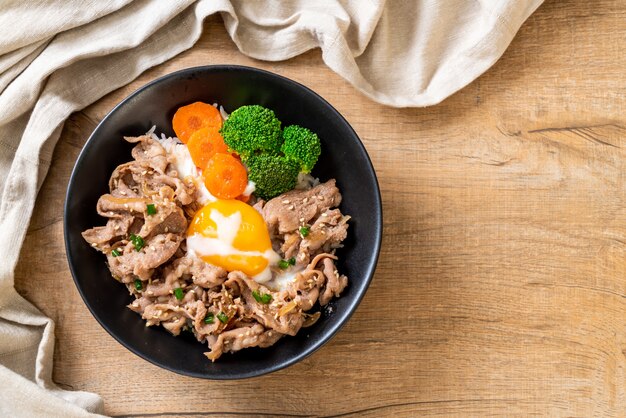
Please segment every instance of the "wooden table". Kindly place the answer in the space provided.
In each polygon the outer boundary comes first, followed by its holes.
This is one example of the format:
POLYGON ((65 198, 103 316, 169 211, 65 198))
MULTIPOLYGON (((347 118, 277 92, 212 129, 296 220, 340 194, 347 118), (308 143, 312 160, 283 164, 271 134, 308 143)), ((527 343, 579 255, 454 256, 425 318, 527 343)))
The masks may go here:
POLYGON ((421 109, 393 109, 369 101, 324 65, 318 50, 285 62, 269 63, 249 59, 238 52, 217 17, 208 20, 199 45, 151 71, 68 119, 40 196, 17 270, 17 289, 57 322, 54 379, 64 387, 97 392, 104 397, 107 413, 116 416, 253 416, 261 413, 273 416, 486 416, 490 415, 623 416, 626 412, 626 212, 624 201, 626 159, 626 2, 555 0, 546 2, 526 23, 500 61, 482 77, 438 106, 421 109), (365 299, 349 323, 329 344, 302 363, 265 377, 233 382, 213 382, 179 376, 153 366, 124 349, 95 322, 80 298, 67 268, 62 237, 62 205, 70 171, 83 143, 98 121, 121 99, 153 78, 188 66, 220 63, 244 64, 267 69, 306 84, 330 101, 351 123, 366 145, 378 174, 384 201, 384 242, 377 273, 365 299))

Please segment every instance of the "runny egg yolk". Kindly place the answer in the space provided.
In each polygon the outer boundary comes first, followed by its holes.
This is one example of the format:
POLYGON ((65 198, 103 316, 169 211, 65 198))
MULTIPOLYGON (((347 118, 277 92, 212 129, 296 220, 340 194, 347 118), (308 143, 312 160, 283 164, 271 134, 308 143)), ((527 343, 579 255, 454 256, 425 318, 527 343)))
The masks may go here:
POLYGON ((188 228, 187 237, 188 249, 194 253, 206 262, 223 268, 229 271, 239 270, 252 277, 259 275, 264 272, 269 273, 268 264, 278 256, 272 250, 270 238, 265 222, 261 215, 249 205, 238 200, 217 200, 207 204, 196 213, 188 228))

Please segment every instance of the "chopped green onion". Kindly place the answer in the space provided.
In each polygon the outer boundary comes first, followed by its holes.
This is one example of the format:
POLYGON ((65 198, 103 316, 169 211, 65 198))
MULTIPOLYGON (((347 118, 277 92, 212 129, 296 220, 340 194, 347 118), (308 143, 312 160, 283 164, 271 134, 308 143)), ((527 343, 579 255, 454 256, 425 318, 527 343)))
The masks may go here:
POLYGON ((113 257, 117 257, 121 255, 120 251, 117 249, 113 249, 111 252, 111 254, 113 257))
POLYGON ((210 324, 214 323, 214 314, 209 312, 210 313, 207 313, 204 319, 204 321, 206 324, 210 324))
POLYGON ((272 300, 272 296, 269 294, 261 294, 257 291, 253 291, 252 294, 255 300, 260 303, 264 304, 268 304, 272 300))
POLYGON ((184 296, 184 293, 182 289, 181 288, 177 288, 175 289, 174 290, 174 294, 177 300, 182 300, 184 296))
POLYGON ((147 204, 147 206, 146 211, 148 215, 155 215, 157 212, 156 208, 154 204, 147 204))
POLYGON ((135 279, 134 284, 135 289, 138 290, 138 291, 143 289, 143 285, 141 280, 137 279, 135 279))
POLYGON ((221 312, 217 314, 217 318, 223 323, 227 323, 229 319, 227 315, 222 312, 221 312))
POLYGON ((303 238, 309 235, 310 229, 309 227, 305 226, 301 227, 300 227, 299 231, 300 233, 303 238))
POLYGON ((143 247, 144 245, 144 241, 142 237, 134 234, 131 234, 130 236, 130 240, 137 251, 140 251, 143 247))
POLYGON ((289 265, 293 265, 291 266, 295 265, 296 261, 297 260, 293 257, 291 258, 288 260, 287 260, 289 265))
POLYGON ((289 263, 287 260, 280 260, 278 263, 279 268, 284 270, 288 268, 290 264, 289 263))

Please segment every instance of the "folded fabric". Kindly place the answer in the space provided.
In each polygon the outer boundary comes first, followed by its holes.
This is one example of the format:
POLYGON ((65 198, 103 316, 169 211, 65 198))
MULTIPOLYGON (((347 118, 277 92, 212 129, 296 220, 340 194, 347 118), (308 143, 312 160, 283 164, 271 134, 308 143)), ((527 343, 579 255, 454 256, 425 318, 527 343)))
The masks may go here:
POLYGON ((0 226, 5 238, 0 243, 4 261, 0 266, 0 401, 0 416, 88 416, 88 411, 103 413, 103 401, 94 393, 61 391, 51 380, 54 337, 54 323, 14 291, 14 271, 38 192, 49 167, 53 150, 64 122, 70 114, 87 106, 111 91, 128 83, 144 71, 169 59, 194 45, 200 36, 205 17, 220 12, 230 36, 242 53, 258 59, 273 61, 285 60, 314 48, 320 48, 324 62, 359 91, 377 102, 397 107, 434 105, 465 86, 489 68, 502 54, 525 19, 538 7, 542 0, 434 0, 412 1, 356 0, 328 0, 315 2, 303 0, 169 0, 113 0, 106 2, 90 0, 34 0, 25 5, 23 1, 4 0, 0 16, 0 226))

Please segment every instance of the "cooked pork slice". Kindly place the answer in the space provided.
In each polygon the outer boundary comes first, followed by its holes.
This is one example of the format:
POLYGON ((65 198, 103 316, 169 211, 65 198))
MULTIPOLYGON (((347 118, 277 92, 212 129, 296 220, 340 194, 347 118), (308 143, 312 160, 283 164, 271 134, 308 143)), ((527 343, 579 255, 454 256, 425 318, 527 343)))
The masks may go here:
POLYGON ((308 223, 315 218, 330 208, 337 207, 341 201, 341 194, 335 184, 335 180, 332 179, 309 190, 304 191, 300 190, 294 190, 283 194, 267 202, 263 208, 263 215, 270 232, 277 232, 283 234, 297 230, 303 225, 308 223))
POLYGON ((284 254, 284 259, 289 259, 297 256, 300 246, 302 239, 298 231, 291 233, 286 233, 282 238, 283 241, 280 247, 280 251, 284 254))
POLYGON ((185 234, 187 227, 187 221, 181 208, 172 203, 168 204, 159 203, 153 203, 156 213, 153 215, 149 215, 145 216, 145 222, 140 233, 148 238, 157 235, 169 233, 176 234, 185 234))
POLYGON ((161 324, 170 323, 170 327, 169 331, 176 335, 180 332, 182 326, 186 324, 186 318, 193 319, 193 317, 185 307, 179 306, 172 303, 157 303, 146 306, 141 316, 147 321, 148 326, 161 324))
POLYGON ((323 261, 323 272, 326 277, 326 283, 319 298, 319 302, 321 306, 327 305, 333 297, 338 297, 347 285, 348 281, 347 277, 344 275, 340 275, 336 269, 333 259, 329 258, 325 258, 323 261))
POLYGON ((345 216, 337 209, 325 211, 319 216, 311 227, 309 233, 302 241, 301 247, 307 248, 312 257, 320 251, 322 252, 328 252, 340 246, 342 241, 347 237, 347 232, 349 216, 345 216))
POLYGON ((283 336, 275 331, 266 331, 263 326, 257 323, 253 325, 238 328, 223 332, 216 337, 208 339, 211 351, 205 354, 210 360, 214 361, 218 358, 225 352, 235 352, 245 348, 254 347, 259 347, 264 348, 272 345, 283 336))
POLYGON ((133 148, 132 153, 133 158, 137 161, 144 162, 144 161, 148 162, 156 169, 160 172, 164 173, 169 162, 167 158, 167 154, 165 150, 158 141, 156 141, 149 135, 143 135, 138 137, 123 137, 128 142, 133 143, 137 143, 137 146, 133 148))
POLYGON ((113 217, 117 216, 119 217, 129 213, 132 214, 141 214, 145 212, 147 204, 152 203, 149 199, 141 197, 116 197, 110 194, 104 194, 99 199, 97 205, 98 213, 103 216, 113 217))
POLYGON ((134 219, 129 213, 121 214, 120 218, 111 218, 105 226, 98 226, 91 229, 87 230, 82 233, 83 238, 92 246, 102 251, 107 251, 112 243, 118 241, 128 234, 130 227, 134 220, 134 219))
POLYGON ((196 336, 199 341, 206 340, 207 336, 215 334, 220 326, 220 321, 215 318, 215 314, 211 313, 213 316, 213 322, 206 322, 207 314, 209 313, 203 301, 196 301, 194 307, 189 312, 194 313, 193 326, 196 336))
POLYGON ((192 275, 192 279, 195 284, 199 286, 207 289, 221 285, 226 279, 227 275, 227 271, 223 268, 206 263, 201 260, 194 259, 193 263, 191 266, 190 272, 192 275))
POLYGON ((228 278, 224 285, 243 298, 243 317, 252 318, 262 324, 267 328, 272 329, 282 334, 295 335, 302 326, 303 319, 298 304, 291 300, 285 300, 283 296, 288 296, 288 294, 273 293, 271 303, 264 303, 257 301, 252 292, 258 292, 259 295, 266 294, 270 294, 270 290, 260 285, 255 281, 244 274, 238 271, 229 273, 228 278))
POLYGON ((144 245, 139 252, 131 242, 130 242, 123 247, 123 253, 118 256, 107 255, 109 267, 113 275, 119 278, 123 283, 130 283, 134 281, 136 276, 142 280, 150 280, 153 270, 168 261, 175 253, 183 238, 180 236, 168 233, 155 236, 148 241, 144 241, 144 245))
POLYGON ((296 278, 289 291, 292 297, 299 305, 302 311, 309 311, 315 304, 319 297, 321 287, 326 283, 326 276, 318 270, 306 270, 297 275, 296 278))

